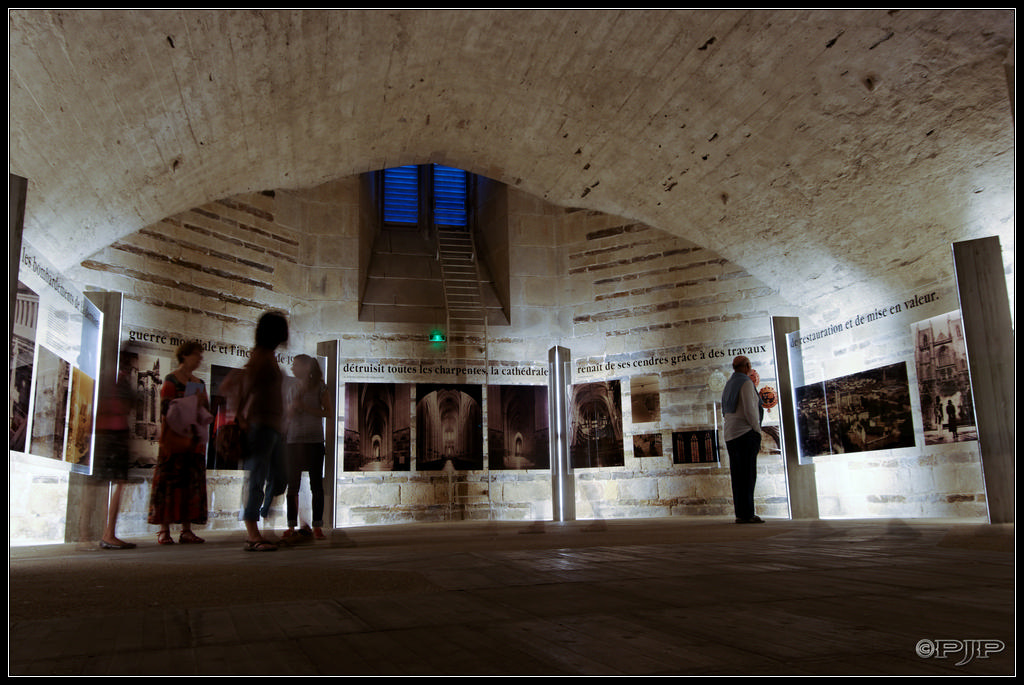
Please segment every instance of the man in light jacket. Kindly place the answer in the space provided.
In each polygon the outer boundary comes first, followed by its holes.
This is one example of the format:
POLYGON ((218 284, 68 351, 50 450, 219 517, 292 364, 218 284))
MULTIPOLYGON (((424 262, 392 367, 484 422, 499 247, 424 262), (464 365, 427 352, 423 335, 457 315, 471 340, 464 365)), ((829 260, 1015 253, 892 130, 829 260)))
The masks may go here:
POLYGON ((754 492, 756 477, 756 464, 761 442, 760 403, 754 384, 749 375, 751 368, 750 360, 744 356, 737 356, 733 361, 733 373, 723 389, 722 400, 724 419, 724 437, 730 461, 730 470, 736 519, 736 523, 763 523, 762 519, 754 514, 754 492))

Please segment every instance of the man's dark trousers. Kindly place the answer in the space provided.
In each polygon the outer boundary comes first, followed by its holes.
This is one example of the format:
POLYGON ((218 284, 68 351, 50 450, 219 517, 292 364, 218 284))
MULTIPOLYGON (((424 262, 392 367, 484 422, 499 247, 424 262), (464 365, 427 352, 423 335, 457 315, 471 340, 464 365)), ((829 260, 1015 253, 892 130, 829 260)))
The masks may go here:
POLYGON ((754 505, 754 493, 756 478, 756 464, 761 442, 761 436, 757 431, 752 430, 739 437, 726 442, 726 445, 730 460, 730 471, 736 519, 747 520, 753 518, 755 514, 754 505))

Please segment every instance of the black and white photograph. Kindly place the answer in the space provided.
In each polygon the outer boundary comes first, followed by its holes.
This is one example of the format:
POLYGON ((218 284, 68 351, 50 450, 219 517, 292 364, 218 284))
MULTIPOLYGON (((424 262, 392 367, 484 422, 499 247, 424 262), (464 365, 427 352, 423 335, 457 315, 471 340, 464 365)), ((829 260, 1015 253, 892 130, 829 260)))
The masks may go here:
POLYGON ((605 381, 573 385, 569 419, 570 458, 573 468, 587 468, 617 466, 624 466, 624 439, 620 380, 605 381))
POLYGON ((344 384, 345 418, 343 461, 343 470, 347 472, 398 471, 409 471, 411 467, 411 411, 412 385, 401 383, 357 383, 344 384))
POLYGON ((158 454, 161 418, 160 393, 165 377, 177 366, 173 361, 173 354, 161 354, 147 348, 139 348, 128 351, 129 376, 135 392, 134 406, 129 416, 129 428, 130 448, 134 463, 142 468, 155 466, 158 454))
POLYGON ((633 434, 633 454, 634 458, 660 457, 664 455, 663 446, 663 440, 660 432, 653 433, 633 434))
POLYGON ((635 376, 630 379, 630 403, 633 423, 644 423, 660 421, 661 416, 660 405, 660 377, 655 375, 635 376))
POLYGON ((493 470, 536 469, 547 469, 550 465, 547 386, 510 385, 488 386, 488 467, 493 470))
POLYGON ((925 444, 929 445, 977 440, 977 431, 974 413, 966 346, 960 311, 955 311, 915 323, 911 326, 915 347, 915 363, 925 444))
POLYGON ((448 467, 458 471, 483 469, 482 386, 466 384, 417 384, 416 389, 416 471, 439 471, 448 467))
POLYGON ((796 408, 798 443, 801 456, 807 458, 827 455, 832 453, 830 438, 828 409, 825 397, 825 388, 824 383, 816 383, 795 388, 794 393, 794 403, 796 408))
POLYGON ((25 451, 29 417, 32 374, 39 309, 39 295, 30 288, 19 281, 11 324, 9 383, 9 396, 10 428, 9 449, 20 452, 25 451))
POLYGON ((31 432, 30 453, 37 456, 58 460, 62 459, 66 432, 71 364, 44 346, 39 346, 36 369, 36 382, 33 401, 33 412, 31 432))
POLYGON ((832 452, 838 454, 913 447, 915 442, 907 363, 900 362, 825 381, 825 387, 832 452))

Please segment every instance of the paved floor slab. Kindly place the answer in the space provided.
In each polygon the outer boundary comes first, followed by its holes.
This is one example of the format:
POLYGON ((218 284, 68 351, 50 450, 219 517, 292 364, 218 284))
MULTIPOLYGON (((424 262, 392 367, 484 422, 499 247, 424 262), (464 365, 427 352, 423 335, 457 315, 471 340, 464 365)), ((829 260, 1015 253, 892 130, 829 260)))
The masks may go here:
POLYGON ((62 545, 10 549, 9 668, 10 675, 1005 675, 1015 674, 1014 528, 961 521, 775 521, 742 527, 725 520, 652 519, 554 524, 471 522, 385 526, 335 531, 328 541, 269 553, 244 553, 239 533, 212 533, 205 545, 161 547, 146 539, 134 550, 102 551, 92 546, 62 545))

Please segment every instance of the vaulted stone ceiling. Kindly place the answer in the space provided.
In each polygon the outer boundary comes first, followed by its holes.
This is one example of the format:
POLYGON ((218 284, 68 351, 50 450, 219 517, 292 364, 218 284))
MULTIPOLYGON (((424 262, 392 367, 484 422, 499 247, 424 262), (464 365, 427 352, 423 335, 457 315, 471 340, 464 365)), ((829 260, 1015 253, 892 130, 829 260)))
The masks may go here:
POLYGON ((9 12, 10 172, 30 179, 25 237, 61 267, 71 266, 117 238, 189 208, 245 191, 312 186, 331 179, 399 164, 435 161, 465 168, 567 207, 589 208, 649 224, 708 247, 747 268, 794 303, 821 309, 838 288, 855 297, 902 294, 950 272, 950 242, 999 234, 1012 269, 1014 210, 1014 134, 1012 100, 1014 10, 322 10, 18 10, 9 12))

